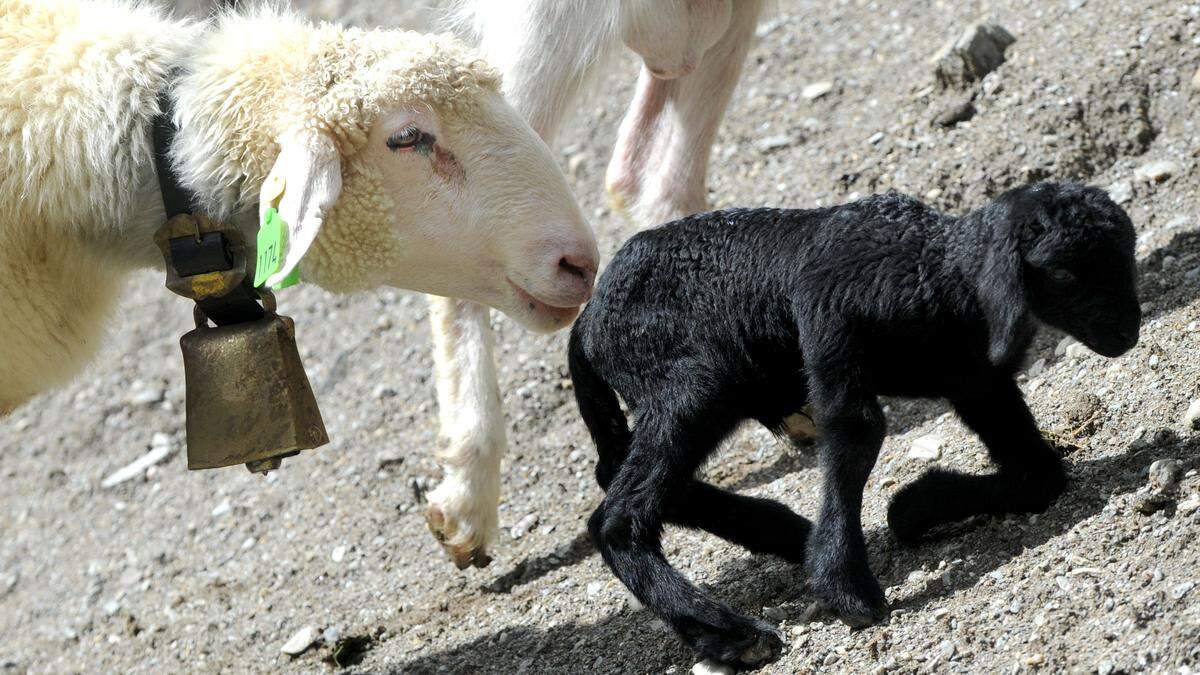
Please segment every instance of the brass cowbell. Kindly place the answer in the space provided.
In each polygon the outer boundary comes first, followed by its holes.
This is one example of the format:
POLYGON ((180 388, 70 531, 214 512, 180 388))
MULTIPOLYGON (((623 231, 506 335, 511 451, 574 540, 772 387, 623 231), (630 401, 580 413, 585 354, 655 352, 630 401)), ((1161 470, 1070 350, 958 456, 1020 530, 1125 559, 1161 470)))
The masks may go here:
POLYGON ((211 328, 201 310, 196 308, 197 328, 181 337, 186 383, 187 460, 189 469, 215 468, 245 463, 251 471, 266 471, 280 467, 281 459, 326 444, 328 439, 317 404, 297 351, 293 319, 275 314, 273 296, 268 295, 263 319, 211 328))
POLYGON ((181 338, 186 384, 187 469, 205 469, 245 464, 250 471, 264 473, 280 466, 282 459, 328 443, 328 436, 297 349, 293 320, 277 314, 274 296, 268 289, 249 289, 245 244, 238 229, 197 214, 182 214, 170 219, 154 236, 166 260, 168 289, 197 302, 194 312, 197 327, 181 338))

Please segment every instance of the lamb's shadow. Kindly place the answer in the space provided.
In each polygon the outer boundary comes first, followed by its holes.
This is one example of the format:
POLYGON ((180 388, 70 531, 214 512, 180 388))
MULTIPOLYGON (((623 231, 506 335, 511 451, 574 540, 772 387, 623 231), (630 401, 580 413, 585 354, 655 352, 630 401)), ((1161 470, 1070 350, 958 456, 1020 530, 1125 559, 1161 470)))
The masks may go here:
MULTIPOLYGON (((1039 516, 985 519, 956 535, 912 548, 901 547, 883 527, 866 533, 873 566, 885 588, 902 584, 914 569, 936 568, 942 560, 959 558, 964 561, 926 579, 921 591, 893 602, 892 608, 917 611, 933 601, 969 587, 1014 558, 1066 532, 1079 523, 1102 512, 1112 498, 1136 490, 1144 481, 1144 468, 1154 459, 1175 458, 1185 471, 1200 466, 1200 439, 1125 452, 1120 455, 1071 464, 1069 490, 1045 513, 1039 516)), ((673 665, 685 670, 695 658, 674 636, 652 629, 650 615, 625 608, 594 623, 561 625, 542 630, 532 625, 509 630, 389 667, 391 673, 466 672, 660 672, 673 665)), ((794 622, 812 598, 803 588, 803 573, 795 566, 766 556, 737 558, 725 566, 716 581, 705 585, 706 590, 741 611, 757 615, 763 607, 784 604, 794 622)), ((869 641, 876 628, 846 635, 869 641)), ((1131 510, 1120 514, 1120 518, 1144 518, 1131 510)))

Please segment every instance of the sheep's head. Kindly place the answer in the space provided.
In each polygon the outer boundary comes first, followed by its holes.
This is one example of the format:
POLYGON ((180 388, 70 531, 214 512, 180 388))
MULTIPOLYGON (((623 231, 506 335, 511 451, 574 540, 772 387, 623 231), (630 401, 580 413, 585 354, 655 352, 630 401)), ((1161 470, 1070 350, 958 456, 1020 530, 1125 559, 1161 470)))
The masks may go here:
MULTIPOLYGON (((298 31, 294 39, 273 24, 276 39, 270 50, 238 55, 242 62, 229 65, 247 84, 231 97, 258 99, 246 108, 262 115, 268 124, 246 119, 247 129, 236 135, 237 165, 227 184, 238 185, 237 202, 246 208, 257 198, 260 213, 273 204, 271 186, 285 186, 276 206, 290 230, 283 267, 268 283, 274 283, 299 264, 304 279, 335 291, 353 291, 387 285, 481 302, 497 308, 533 330, 551 330, 567 326, 589 296, 598 258, 595 240, 548 148, 498 92, 498 75, 453 39, 393 31, 363 31, 325 26, 298 31), (273 91, 253 91, 255 80, 279 81, 273 91)), ((231 114, 227 106, 213 115, 231 114)))
POLYGON ((989 324, 1003 326, 1004 320, 992 321, 994 317, 1028 308, 1039 320, 1065 331, 1102 356, 1117 357, 1132 348, 1138 340, 1141 315, 1137 294, 1133 226, 1127 214, 1100 189, 1073 184, 1040 183, 1011 191, 997 199, 993 225, 999 235, 985 267, 984 283, 997 299, 995 311, 989 311, 989 324))

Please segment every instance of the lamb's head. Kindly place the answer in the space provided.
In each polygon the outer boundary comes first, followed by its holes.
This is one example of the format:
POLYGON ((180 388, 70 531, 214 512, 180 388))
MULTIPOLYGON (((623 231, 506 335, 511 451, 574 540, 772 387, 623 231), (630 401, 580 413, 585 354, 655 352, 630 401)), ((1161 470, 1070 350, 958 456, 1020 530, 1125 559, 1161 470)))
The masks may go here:
POLYGON ((993 333, 993 358, 1005 339, 995 331, 1006 323, 1004 317, 1028 310, 1042 322, 1062 329, 1099 354, 1113 358, 1131 349, 1138 341, 1141 312, 1137 294, 1134 228, 1127 214, 1100 189, 1076 184, 1040 183, 1010 191, 995 201, 991 209, 994 234, 981 281, 981 295, 995 298, 988 316, 993 333))
MULTIPOLYGON (((363 31, 326 26, 316 28, 266 12, 251 18, 225 18, 219 31, 221 43, 252 39, 267 48, 241 47, 223 73, 205 62, 181 81, 178 109, 182 155, 197 155, 186 143, 203 135, 188 129, 196 111, 213 108, 210 102, 186 98, 193 92, 221 91, 225 104, 210 112, 213 119, 235 117, 237 125, 222 143, 225 159, 206 176, 184 170, 184 179, 225 189, 204 191, 218 207, 232 201, 234 209, 277 207, 289 232, 283 268, 267 283, 273 283, 299 264, 304 279, 335 291, 354 291, 385 285, 471 300, 494 306, 535 331, 566 327, 589 296, 599 257, 594 237, 549 149, 498 92, 499 76, 454 39, 396 31, 363 31), (256 22, 270 24, 270 31, 247 30, 256 22)), ((228 58, 217 44, 213 53, 228 58)))

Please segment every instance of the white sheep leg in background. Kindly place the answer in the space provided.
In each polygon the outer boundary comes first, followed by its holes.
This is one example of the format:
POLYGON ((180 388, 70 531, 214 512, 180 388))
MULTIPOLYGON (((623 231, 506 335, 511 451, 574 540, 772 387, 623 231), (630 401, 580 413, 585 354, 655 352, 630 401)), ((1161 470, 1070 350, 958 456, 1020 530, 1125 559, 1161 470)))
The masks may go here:
POLYGON ((492 339, 488 308, 480 304, 430 295, 429 303, 441 431, 446 443, 437 456, 445 474, 442 483, 428 495, 427 523, 460 570, 469 566, 483 567, 489 563, 488 549, 497 537, 501 461, 506 445, 503 414, 492 354, 492 339))
MULTIPOLYGON (((447 445, 438 455, 445 473, 443 481, 428 497, 427 523, 458 567, 486 565, 497 535, 501 459, 507 444, 504 418, 492 356, 492 338, 488 308, 474 303, 432 296, 429 300, 441 431, 447 445)), ((503 89, 507 99, 547 143, 551 144, 565 115, 587 81, 590 73, 615 43, 615 11, 594 13, 583 3, 535 0, 521 4, 480 1, 465 7, 480 38, 480 51, 505 74, 503 89)))
POLYGON ((706 174, 712 144, 754 38, 754 31, 764 3, 760 0, 734 0, 727 30, 705 53, 695 70, 684 77, 669 79, 656 78, 643 66, 634 100, 622 123, 606 177, 606 186, 615 205, 640 226, 650 226, 707 209, 706 174))

